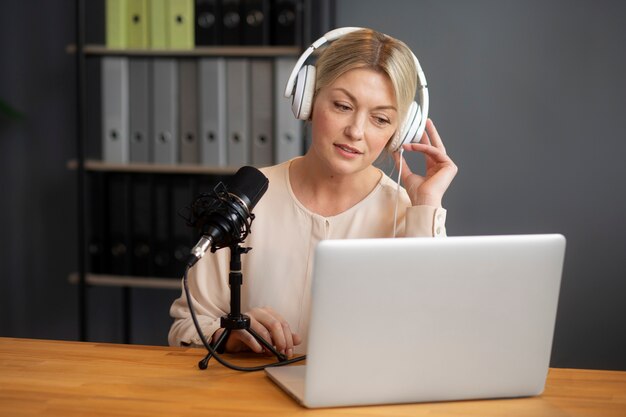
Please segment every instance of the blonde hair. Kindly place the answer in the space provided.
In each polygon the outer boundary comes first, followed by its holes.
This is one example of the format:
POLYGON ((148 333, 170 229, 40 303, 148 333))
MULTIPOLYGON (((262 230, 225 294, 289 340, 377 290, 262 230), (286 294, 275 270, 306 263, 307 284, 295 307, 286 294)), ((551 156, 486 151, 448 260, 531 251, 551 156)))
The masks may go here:
POLYGON ((417 87, 417 70, 411 50, 401 41, 371 29, 361 29, 345 35, 331 43, 327 48, 323 50, 316 63, 316 72, 315 97, 319 90, 331 84, 347 71, 358 68, 367 68, 384 73, 391 81, 397 102, 400 124, 404 121, 406 114, 411 103, 414 99, 417 87))

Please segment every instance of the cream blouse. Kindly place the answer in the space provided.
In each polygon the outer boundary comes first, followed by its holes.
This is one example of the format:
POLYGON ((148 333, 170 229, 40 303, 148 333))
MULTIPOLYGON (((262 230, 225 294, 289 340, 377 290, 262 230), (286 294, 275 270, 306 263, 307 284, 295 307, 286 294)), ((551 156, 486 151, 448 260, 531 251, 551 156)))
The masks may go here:
MULTIPOLYGON (((241 309, 243 313, 253 308, 268 306, 284 317, 293 331, 302 337, 303 343, 294 349, 297 354, 306 351, 310 301, 311 273, 314 250, 318 242, 324 239, 371 238, 392 237, 397 184, 384 173, 375 189, 361 201, 343 213, 330 217, 323 217, 308 210, 295 197, 289 181, 289 168, 291 160, 281 164, 260 169, 269 180, 269 188, 253 210, 256 216, 244 245, 253 248, 250 252, 241 255, 243 279, 241 290, 241 309)), ((228 283, 230 249, 225 248, 213 253, 207 252, 189 272, 188 283, 198 321, 208 339, 219 327, 219 318, 230 311, 230 291, 228 283)), ((426 237, 445 236, 446 209, 424 206, 412 206, 405 190, 401 188, 398 203, 397 236, 426 237)), ((202 345, 190 315, 186 298, 183 290, 181 297, 175 300, 169 312, 174 319, 168 338, 170 345, 202 345)))

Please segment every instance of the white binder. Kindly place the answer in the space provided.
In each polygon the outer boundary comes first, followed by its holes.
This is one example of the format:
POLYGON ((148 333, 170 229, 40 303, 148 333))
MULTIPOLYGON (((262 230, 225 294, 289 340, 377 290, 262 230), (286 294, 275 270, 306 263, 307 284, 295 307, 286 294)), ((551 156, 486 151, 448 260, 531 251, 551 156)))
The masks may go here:
POLYGON ((129 62, 129 118, 130 134, 129 138, 130 146, 130 162, 138 162, 145 163, 150 162, 151 157, 150 146, 150 65, 149 59, 143 58, 131 58, 129 62))
POLYGON ((163 164, 174 164, 178 163, 179 158, 177 138, 178 136, 178 66, 175 59, 168 59, 161 58, 153 60, 153 70, 152 87, 153 91, 152 104, 152 118, 153 122, 152 137, 153 162, 163 164))
POLYGON ((274 141, 273 122, 273 72, 272 61, 268 59, 251 60, 251 161, 252 165, 260 167, 272 165, 274 149, 273 145, 274 141))
POLYGON ((129 163, 129 75, 128 58, 112 57, 105 57, 101 59, 102 75, 102 80, 101 84, 102 94, 102 140, 103 160, 112 163, 129 163))
POLYGON ((181 59, 179 62, 179 89, 180 93, 179 97, 180 101, 179 107, 180 119, 179 139, 180 153, 180 162, 187 164, 197 164, 200 160, 199 156, 198 135, 198 103, 197 60, 193 59, 181 59))
POLYGON ((226 62, 225 58, 202 58, 199 62, 199 108, 200 142, 201 164, 211 166, 227 166, 226 145, 226 62))
POLYGON ((302 154, 303 141, 302 134, 302 122, 296 119, 292 113, 290 100, 284 98, 284 92, 287 81, 292 70, 296 63, 295 58, 283 57, 275 58, 274 64, 275 84, 274 82, 275 94, 275 126, 276 130, 275 135, 275 163, 280 163, 302 154))
POLYGON ((227 60, 227 139, 227 165, 236 167, 248 164, 250 160, 249 155, 249 113, 250 79, 249 70, 250 64, 247 58, 233 58, 227 60))

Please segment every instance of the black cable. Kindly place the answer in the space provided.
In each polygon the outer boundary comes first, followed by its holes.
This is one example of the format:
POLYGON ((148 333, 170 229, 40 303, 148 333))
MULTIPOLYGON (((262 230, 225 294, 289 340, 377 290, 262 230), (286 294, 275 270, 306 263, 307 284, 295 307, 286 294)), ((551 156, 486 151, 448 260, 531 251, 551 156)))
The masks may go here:
POLYGON ((283 361, 259 366, 253 367, 243 367, 232 364, 221 358, 217 352, 208 342, 198 322, 193 305, 188 286, 188 272, 190 267, 186 266, 183 279, 183 285, 192 319, 200 339, 205 347, 218 362, 224 366, 233 370, 249 372, 260 371, 270 367, 282 366, 301 361, 306 359, 306 355, 283 361))

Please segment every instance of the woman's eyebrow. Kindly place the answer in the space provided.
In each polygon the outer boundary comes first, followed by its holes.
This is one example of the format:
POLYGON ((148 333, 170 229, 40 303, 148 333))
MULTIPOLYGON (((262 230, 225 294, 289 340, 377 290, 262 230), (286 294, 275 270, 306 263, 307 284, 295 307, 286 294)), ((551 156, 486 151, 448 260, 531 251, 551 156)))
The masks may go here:
MULTIPOLYGON (((344 88, 340 87, 336 87, 332 89, 343 93, 349 97, 353 102, 357 101, 355 96, 350 93, 349 91, 344 88)), ((397 111, 396 107, 392 105, 380 105, 373 108, 378 110, 389 109, 395 111, 397 111)))

